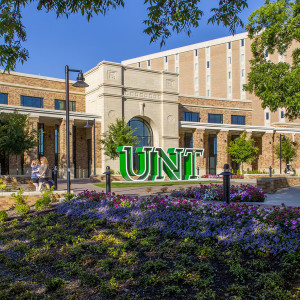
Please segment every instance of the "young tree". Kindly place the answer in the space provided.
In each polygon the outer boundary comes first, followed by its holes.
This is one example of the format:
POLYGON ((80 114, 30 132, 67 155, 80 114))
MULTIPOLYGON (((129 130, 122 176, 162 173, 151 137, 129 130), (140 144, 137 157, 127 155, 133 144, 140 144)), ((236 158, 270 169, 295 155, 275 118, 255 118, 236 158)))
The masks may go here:
POLYGON ((274 1, 266 0, 264 5, 252 13, 249 17, 249 22, 247 26, 249 37, 253 40, 251 47, 253 57, 251 61, 251 71, 248 75, 248 84, 244 85, 244 89, 254 94, 261 99, 263 108, 269 107, 271 111, 275 111, 279 108, 285 108, 286 116, 291 119, 300 117, 300 50, 299 46, 300 38, 300 0, 278 0, 274 1), (292 64, 283 61, 276 63, 267 59, 267 54, 278 53, 283 56, 291 46, 294 49, 292 55, 293 59, 292 64))
MULTIPOLYGON (((173 32, 178 33, 184 31, 190 36, 191 29, 199 26, 199 22, 204 14, 201 9, 200 0, 143 0, 148 13, 148 19, 143 22, 146 26, 144 32, 150 36, 150 42, 161 39, 161 45, 165 44, 166 39, 170 37, 173 32)), ((0 36, 3 44, 0 47, 0 65, 6 68, 4 70, 13 70, 18 62, 24 63, 28 59, 29 55, 28 51, 21 44, 26 41, 26 33, 25 28, 22 22, 22 8, 32 5, 33 1, 27 0, 0 0, 0 36)), ((85 1, 73 0, 69 1, 63 0, 45 0, 37 2, 37 10, 54 11, 58 17, 67 17, 72 14, 80 13, 87 16, 88 20, 95 15, 105 15, 110 9, 114 9, 118 7, 124 7, 126 0, 101 0, 97 1, 89 0, 85 1)), ((234 35, 237 27, 244 26, 239 16, 240 12, 248 6, 248 0, 219 0, 216 6, 211 8, 212 15, 207 22, 222 24, 230 29, 234 35)))
MULTIPOLYGON (((2 113, 0 116, 0 151, 4 151, 2 152, 15 155, 20 155, 22 159, 25 152, 30 149, 37 145, 38 139, 38 134, 36 130, 32 128, 31 123, 27 115, 15 112, 13 113, 2 113)), ((22 171, 23 169, 23 162, 22 164, 22 171)))
POLYGON ((229 145, 226 150, 228 154, 230 154, 232 158, 232 160, 240 164, 241 172, 243 171, 243 163, 246 162, 251 163, 256 159, 259 148, 255 146, 254 145, 254 139, 252 139, 246 140, 246 132, 243 132, 240 136, 233 141, 230 142, 229 145))
POLYGON ((124 120, 120 119, 116 119, 116 123, 113 123, 108 126, 108 130, 105 134, 104 132, 103 138, 98 142, 103 145, 102 149, 104 150, 104 154, 108 156, 111 159, 115 160, 119 155, 116 150, 118 146, 126 146, 124 145, 132 146, 136 146, 138 143, 138 139, 137 137, 133 135, 134 130, 130 129, 132 128, 126 124, 124 120))
MULTIPOLYGON (((298 146, 294 143, 293 143, 291 139, 287 138, 281 141, 281 157, 286 164, 289 164, 290 161, 297 156, 297 150, 298 146)), ((274 146, 275 152, 276 155, 279 160, 280 158, 280 140, 279 143, 274 146)))

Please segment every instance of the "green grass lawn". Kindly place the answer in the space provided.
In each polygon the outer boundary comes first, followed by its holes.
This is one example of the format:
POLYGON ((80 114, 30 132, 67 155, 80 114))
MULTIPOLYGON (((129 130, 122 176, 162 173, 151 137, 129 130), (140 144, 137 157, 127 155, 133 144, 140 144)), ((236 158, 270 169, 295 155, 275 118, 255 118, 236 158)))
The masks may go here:
MULTIPOLYGON (((182 185, 201 184, 220 183, 222 183, 222 181, 215 181, 211 180, 213 181, 175 181, 170 182, 166 181, 162 182, 153 182, 149 181, 137 182, 115 182, 111 183, 111 187, 113 188, 128 187, 133 187, 152 186, 163 186, 182 185)), ((93 183, 93 185, 103 188, 107 187, 105 182, 103 183, 93 183)))
POLYGON ((47 210, 32 213, 27 216, 11 219, 0 225, 0 299, 134 299, 144 300, 157 299, 264 299, 277 300, 298 299, 299 293, 299 253, 289 253, 276 257, 262 254, 258 255, 242 253, 238 247, 221 247, 216 240, 208 239, 200 241, 189 238, 180 238, 161 234, 152 229, 144 230, 133 228, 125 224, 108 223, 104 220, 72 217, 59 215, 55 210, 47 210))

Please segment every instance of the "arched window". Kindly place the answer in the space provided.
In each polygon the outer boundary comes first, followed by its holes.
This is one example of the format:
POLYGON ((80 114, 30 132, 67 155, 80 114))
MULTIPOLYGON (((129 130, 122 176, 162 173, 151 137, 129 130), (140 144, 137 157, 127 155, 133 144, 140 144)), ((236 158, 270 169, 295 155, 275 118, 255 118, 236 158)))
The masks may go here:
POLYGON ((134 116, 128 123, 128 124, 134 131, 133 135, 137 136, 139 140, 139 144, 135 147, 149 146, 152 146, 152 143, 153 137, 151 128, 148 122, 141 118, 135 117, 134 116))
POLYGON ((153 144, 153 137, 152 130, 148 122, 143 119, 138 117, 133 117, 128 123, 128 125, 134 130, 133 135, 138 137, 139 143, 135 146, 133 156, 133 166, 134 170, 139 170, 140 165, 139 164, 139 159, 138 155, 135 151, 136 147, 148 146, 152 146, 153 144))

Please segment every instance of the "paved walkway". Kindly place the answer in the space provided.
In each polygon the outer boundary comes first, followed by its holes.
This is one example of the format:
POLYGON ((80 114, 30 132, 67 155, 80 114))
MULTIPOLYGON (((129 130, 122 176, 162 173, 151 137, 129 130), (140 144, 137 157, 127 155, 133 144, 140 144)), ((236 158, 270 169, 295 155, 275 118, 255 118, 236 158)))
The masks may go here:
MULTIPOLYGON (((262 204, 265 206, 280 205, 283 203, 287 206, 295 206, 300 207, 300 186, 296 186, 294 187, 286 188, 279 191, 273 194, 267 194, 266 201, 262 204)), ((127 187, 121 188, 112 188, 112 192, 114 192, 117 194, 125 194, 129 196, 150 195, 161 193, 163 189, 167 189, 167 193, 168 192, 185 189, 189 187, 197 186, 197 184, 186 184, 188 185, 158 186, 127 187)), ((101 188, 93 185, 89 180, 85 179, 73 179, 71 182, 71 190, 76 194, 85 190, 94 190, 98 192, 105 191, 105 188, 101 188)), ((251 184, 256 185, 256 179, 246 180, 232 180, 231 183, 234 184, 251 184)), ((66 190, 66 180, 59 180, 58 187, 60 191, 66 190)), ((201 180, 200 181, 211 181, 212 179, 201 180)), ((222 183, 222 180, 219 181, 222 183)))

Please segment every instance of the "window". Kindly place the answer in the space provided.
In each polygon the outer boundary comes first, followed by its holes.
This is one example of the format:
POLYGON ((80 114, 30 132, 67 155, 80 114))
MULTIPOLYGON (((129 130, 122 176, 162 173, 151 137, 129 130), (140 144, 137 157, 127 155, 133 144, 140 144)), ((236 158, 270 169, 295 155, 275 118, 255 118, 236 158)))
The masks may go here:
POLYGON ((196 58, 198 55, 198 51, 199 50, 195 49, 195 53, 194 51, 196 58))
POLYGON ((184 112, 184 121, 199 122, 200 120, 200 118, 199 113, 191 112, 184 112))
POLYGON ((210 61, 207 61, 207 68, 210 68, 210 61))
POLYGON ((231 57, 228 57, 228 63, 230 66, 231 62, 231 57))
POLYGON ((198 71, 198 63, 195 63, 194 67, 195 71, 198 71))
POLYGON ((208 88, 207 92, 207 96, 210 97, 210 90, 208 88))
POLYGON ((195 77, 194 80, 194 85, 197 86, 198 86, 198 77, 195 77))
POLYGON ((169 62, 168 61, 168 56, 165 56, 165 63, 169 62))
POLYGON ((245 69, 242 69, 241 72, 241 77, 244 78, 245 76, 245 69))
POLYGON ((223 115, 221 114, 208 114, 208 123, 218 123, 222 124, 223 122, 223 115))
POLYGON ((42 123, 38 123, 38 156, 39 158, 44 155, 44 124, 42 123))
POLYGON ((231 42, 228 42, 228 48, 230 51, 231 47, 231 42))
POLYGON ((231 86, 228 86, 228 94, 230 95, 232 93, 232 89, 231 86))
POLYGON ((231 72, 228 72, 228 79, 231 79, 231 72))
POLYGON ((269 120, 269 112, 266 112, 266 120, 269 120))
POLYGON ((138 62, 138 66, 140 69, 141 65, 141 62, 138 62))
POLYGON ((0 93, 0 104, 8 104, 7 98, 8 100, 8 95, 4 93, 0 93))
POLYGON ((184 136, 184 147, 187 148, 193 148, 193 137, 192 133, 185 133, 184 136))
POLYGON ((177 53, 175 56, 176 61, 177 60, 179 59, 179 55, 177 53))
POLYGON ((199 91, 195 91, 195 96, 199 96, 199 91))
POLYGON ((245 116, 232 115, 231 118, 231 124, 241 125, 245 125, 245 116))
POLYGON ((243 54, 241 54, 241 60, 243 63, 245 59, 245 55, 243 54))
MULTIPOLYGON (((64 100, 59 100, 55 99, 55 110, 66 110, 66 101, 64 100)), ((69 101, 69 110, 71 111, 75 111, 75 101, 69 101)))
POLYGON ((178 73, 179 73, 179 67, 176 67, 175 72, 178 73))
POLYGON ((281 117, 283 120, 284 116, 284 111, 281 111, 281 117))
POLYGON ((150 67, 151 65, 151 61, 149 59, 147 62, 147 66, 150 67))
POLYGON ((268 51, 267 49, 265 52, 265 56, 268 57, 269 56, 268 51))
POLYGON ((208 56, 210 52, 210 48, 208 46, 206 49, 206 53, 208 56))
POLYGON ((207 75, 207 84, 211 83, 210 82, 210 75, 207 75))
POLYGON ((43 108, 43 98, 34 97, 28 96, 21 96, 21 106, 34 107, 39 108, 43 108))
POLYGON ((242 39, 241 42, 241 47, 244 47, 245 43, 244 39, 242 39))

